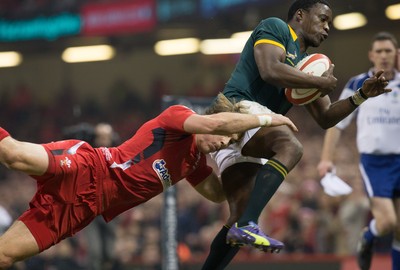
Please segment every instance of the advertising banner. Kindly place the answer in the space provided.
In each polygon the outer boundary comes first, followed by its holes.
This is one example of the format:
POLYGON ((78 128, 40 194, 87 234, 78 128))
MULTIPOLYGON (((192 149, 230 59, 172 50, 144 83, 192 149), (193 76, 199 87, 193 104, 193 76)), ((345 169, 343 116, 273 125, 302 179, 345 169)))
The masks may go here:
POLYGON ((155 0, 137 0, 135 1, 126 1, 107 3, 92 4, 84 5, 81 10, 82 19, 83 23, 82 28, 82 35, 111 35, 125 33, 134 33, 151 31, 156 26, 156 15, 155 0))

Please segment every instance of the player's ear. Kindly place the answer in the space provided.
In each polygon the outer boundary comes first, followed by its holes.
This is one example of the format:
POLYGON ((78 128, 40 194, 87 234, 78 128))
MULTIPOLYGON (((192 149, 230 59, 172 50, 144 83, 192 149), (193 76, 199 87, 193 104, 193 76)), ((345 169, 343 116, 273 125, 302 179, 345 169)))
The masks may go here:
POLYGON ((301 9, 300 9, 296 11, 295 16, 297 22, 299 22, 303 20, 304 16, 304 14, 305 10, 301 9))

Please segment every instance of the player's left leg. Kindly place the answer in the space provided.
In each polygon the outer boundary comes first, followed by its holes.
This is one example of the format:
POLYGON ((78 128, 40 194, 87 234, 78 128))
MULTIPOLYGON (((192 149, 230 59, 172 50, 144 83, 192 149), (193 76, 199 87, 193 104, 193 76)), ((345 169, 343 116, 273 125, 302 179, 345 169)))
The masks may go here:
POLYGON ((16 221, 0 238, 0 268, 1 270, 9 268, 14 262, 19 261, 37 254, 39 253, 39 248, 35 239, 29 230, 24 223, 20 221, 16 221))
POLYGON ((284 180, 289 171, 299 162, 303 152, 302 146, 290 130, 286 127, 274 127, 272 128, 261 128, 255 134, 244 146, 242 150, 242 155, 270 159, 258 171, 253 189, 246 209, 237 224, 241 227, 248 225, 250 221, 256 224, 262 211, 284 180))
POLYGON ((251 245, 263 251, 278 251, 283 248, 283 243, 272 238, 264 234, 257 224, 253 223, 239 228, 237 223, 244 212, 247 206, 251 192, 254 188, 254 184, 258 170, 262 165, 258 164, 246 162, 244 163, 238 163, 226 169, 221 175, 224 191, 226 195, 230 210, 230 216, 227 224, 230 226, 226 239, 228 244, 240 246, 243 245, 251 245))
POLYGON ((256 223, 260 214, 269 200, 282 182, 288 171, 293 168, 300 158, 302 154, 302 146, 287 127, 276 127, 266 129, 254 129, 246 132, 240 142, 236 145, 223 149, 212 155, 217 164, 220 171, 223 171, 230 166, 230 175, 227 179, 241 175, 242 181, 247 181, 250 177, 255 178, 255 187, 251 190, 246 191, 251 194, 249 200, 246 199, 247 203, 230 203, 230 208, 234 205, 241 208, 241 210, 231 208, 231 215, 235 214, 237 216, 231 220, 239 221, 230 228, 227 234, 227 241, 232 244, 237 246, 246 245, 251 245, 259 249, 266 251, 279 251, 284 247, 283 243, 265 235, 256 223), (258 164, 256 168, 247 168, 249 162, 258 164), (274 158, 268 161, 263 158, 274 158), (279 160, 285 160, 284 164, 279 160))

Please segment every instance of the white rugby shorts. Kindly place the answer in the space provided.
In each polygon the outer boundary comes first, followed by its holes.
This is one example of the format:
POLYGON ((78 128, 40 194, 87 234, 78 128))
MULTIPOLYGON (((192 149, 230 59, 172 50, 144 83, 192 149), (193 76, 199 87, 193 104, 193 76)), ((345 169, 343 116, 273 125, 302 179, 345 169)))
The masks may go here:
MULTIPOLYGON (((267 161, 267 159, 261 158, 256 158, 248 156, 244 156, 241 154, 241 150, 243 147, 252 137, 260 128, 255 128, 245 132, 243 136, 239 142, 230 145, 226 148, 209 154, 215 162, 221 174, 226 168, 238 163, 249 162, 259 164, 265 164, 267 161)), ((247 107, 249 114, 255 114, 272 113, 272 111, 266 107, 256 102, 245 100, 243 100, 238 103, 247 107)))

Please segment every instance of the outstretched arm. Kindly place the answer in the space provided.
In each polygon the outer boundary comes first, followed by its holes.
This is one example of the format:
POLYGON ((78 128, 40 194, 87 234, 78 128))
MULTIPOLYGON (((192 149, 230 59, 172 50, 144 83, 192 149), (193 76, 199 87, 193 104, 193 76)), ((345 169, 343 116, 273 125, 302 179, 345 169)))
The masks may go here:
POLYGON ((383 75, 383 70, 381 70, 372 77, 364 81, 362 86, 352 97, 345 99, 339 100, 331 104, 330 98, 327 96, 320 98, 306 106, 307 109, 312 116, 321 127, 326 129, 332 127, 351 113, 364 101, 367 100, 364 98, 372 98, 391 91, 391 89, 387 89, 388 82, 383 75))
POLYGON ((188 117, 184 123, 184 128, 186 132, 197 134, 207 134, 230 135, 236 133, 241 133, 250 129, 260 127, 277 126, 286 125, 294 131, 297 131, 297 128, 291 120, 283 115, 270 113, 268 114, 260 114, 256 115, 237 113, 224 112, 210 115, 199 115, 195 114, 188 117))

